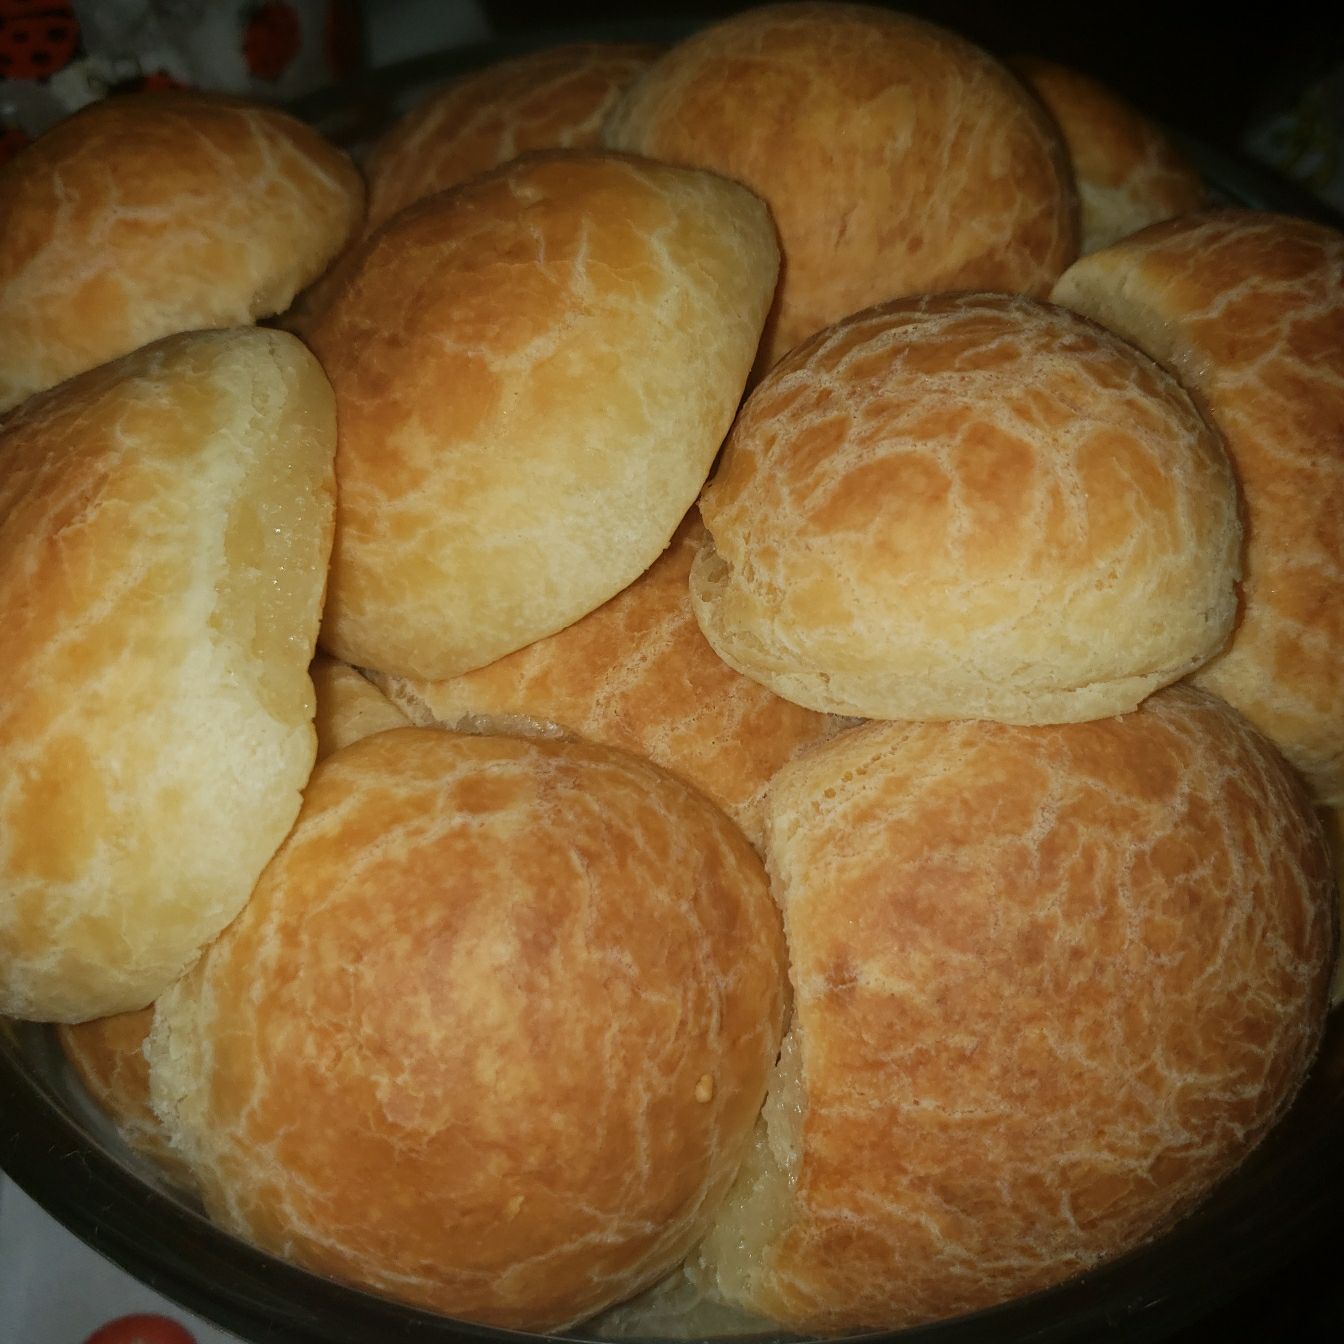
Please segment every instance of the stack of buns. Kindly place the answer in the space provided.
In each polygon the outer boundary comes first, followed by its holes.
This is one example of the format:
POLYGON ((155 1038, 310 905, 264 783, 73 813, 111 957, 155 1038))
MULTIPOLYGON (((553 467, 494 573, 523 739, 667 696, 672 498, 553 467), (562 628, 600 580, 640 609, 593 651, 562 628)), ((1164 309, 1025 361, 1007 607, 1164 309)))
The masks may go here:
POLYGON ((888 1329, 959 1315, 1057 1283, 1157 1237, 1236 1167, 1292 1104, 1323 1032, 1338 947, 1344 628, 1344 236, 1249 210, 1196 213, 1202 190, 1155 129, 1106 90, 1038 61, 1009 66, 931 23, 867 6, 800 3, 739 13, 665 50, 597 44, 536 53, 456 82, 394 125, 360 177, 348 159, 287 117, 204 95, 124 100, 74 118, 3 169, 0 196, 0 619, 11 638, 0 671, 0 1013, 52 1022, 83 1085, 127 1139, 229 1231, 316 1273, 476 1323, 641 1336, 888 1329), (309 288, 275 331, 249 326, 309 288))

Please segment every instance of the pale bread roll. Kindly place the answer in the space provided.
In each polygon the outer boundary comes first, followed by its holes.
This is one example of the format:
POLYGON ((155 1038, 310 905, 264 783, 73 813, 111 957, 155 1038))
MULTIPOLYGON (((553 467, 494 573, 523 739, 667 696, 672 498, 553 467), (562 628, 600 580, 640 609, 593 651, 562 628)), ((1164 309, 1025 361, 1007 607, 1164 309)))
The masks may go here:
POLYGON ((1344 804, 1344 438, 1344 235, 1320 225, 1263 212, 1225 209, 1159 224, 1075 264, 1056 286, 1055 300, 1106 324, 1168 366, 1195 394, 1226 441, 1246 505, 1243 611, 1229 648, 1198 674, 1199 683, 1226 699, 1277 743, 1324 804, 1344 804))
POLYGON ((1334 937, 1328 853, 1303 789, 1273 748, 1220 700, 1182 685, 1153 695, 1137 713, 1087 724, 1031 729, 984 723, 862 725, 782 770, 771 793, 767 863, 786 917, 795 1011, 751 1157, 694 1265, 720 1294, 803 1332, 900 1327, 977 1309, 1057 1282, 1144 1241, 1185 1212, 1242 1159, 1289 1104, 1312 1057, 1324 1020, 1334 937))
POLYGON ((536 732, 563 731, 639 754, 701 789, 739 825, 755 845, 761 840, 764 796, 772 775, 801 749, 848 726, 850 722, 799 707, 728 667, 705 641, 692 612, 688 587, 690 568, 705 529, 694 510, 678 529, 668 550, 631 586, 572 626, 483 668, 446 681, 427 682, 373 675, 387 697, 415 722, 468 729, 475 723, 504 721, 536 732))
POLYGON ((700 507, 709 533, 690 576, 695 613, 711 645, 728 663, 803 706, 862 717, 928 719, 987 718, 1020 723, 1073 721, 1121 713, 1210 657, 1225 641, 1235 614, 1240 537, 1235 486, 1221 443, 1173 378, 1117 337, 1063 310, 1015 295, 969 294, 906 300, 857 314, 804 344, 774 370, 746 402, 700 507))
POLYGON ((963 38, 918 18, 858 4, 781 4, 755 8, 702 29, 670 50, 630 87, 611 114, 605 134, 609 145, 666 161, 712 169, 746 185, 767 200, 779 229, 784 262, 777 304, 761 350, 761 372, 804 338, 851 312, 894 297, 944 289, 1002 289, 1043 295, 1077 253, 1077 206, 1063 143, 1051 120, 1004 66, 963 38))
POLYGON ((239 910, 294 817, 314 758, 313 693, 307 670, 315 642, 333 523, 334 402, 317 360, 291 335, 249 328, 174 336, 29 400, 0 425, 0 618, 6 649, 0 674, 0 1015, 74 1022, 145 1006, 239 910))
POLYGON ((224 1226, 304 1266, 458 1316, 517 1328, 554 1329, 638 1290, 673 1266, 698 1238, 741 1161, 778 1047, 785 1001, 782 932, 759 860, 734 825, 694 791, 634 756, 586 744, 405 729, 376 735, 334 754, 313 772, 300 818, 243 912, 192 971, 160 999, 147 1047, 154 1104, 200 1183, 208 1211, 224 1226))
POLYGON ((375 685, 355 669, 320 653, 314 660, 310 670, 315 689, 316 707, 314 723, 317 739, 317 760, 321 760, 343 747, 378 732, 410 725, 411 719, 375 685))
POLYGON ((318 277, 358 227, 363 213, 363 183, 349 158, 309 127, 278 110, 219 95, 183 91, 104 99, 60 123, 0 169, 0 412, 29 395, 167 335, 192 329, 240 325, 284 310, 298 291, 318 277))
POLYGON ((376 233, 310 337, 335 387, 339 411, 337 534, 322 638, 325 649, 354 665, 398 675, 441 680, 486 664, 572 623, 633 582, 661 552, 697 495, 740 399, 773 289, 778 257, 768 212, 749 192, 717 176, 609 155, 560 151, 528 157, 405 210, 376 233))
POLYGON ((1150 224, 1199 209, 1208 197, 1198 172, 1161 128, 1104 84, 1080 72, 1040 57, 1018 56, 1008 63, 1039 97, 1058 124, 1067 147, 1078 192, 1081 218, 1081 252, 1087 255, 1150 224))
POLYGON ((370 231, 411 203, 494 168, 532 149, 600 147, 602 122, 622 90, 654 59, 660 48, 650 44, 587 42, 560 45, 502 61, 465 75, 425 98, 397 121, 377 143, 367 165, 369 194, 368 227, 370 231))
MULTIPOLYGON (((108 1116, 129 1146, 143 1153, 181 1184, 191 1180, 150 1103, 148 1067, 142 1048, 152 1023, 153 1005, 142 1009, 57 1027, 57 1040, 92 1101, 108 1116)), ((380 691, 354 669, 320 654, 309 667, 315 695, 316 760, 320 762, 337 750, 374 733, 408 725, 408 720, 380 691)))

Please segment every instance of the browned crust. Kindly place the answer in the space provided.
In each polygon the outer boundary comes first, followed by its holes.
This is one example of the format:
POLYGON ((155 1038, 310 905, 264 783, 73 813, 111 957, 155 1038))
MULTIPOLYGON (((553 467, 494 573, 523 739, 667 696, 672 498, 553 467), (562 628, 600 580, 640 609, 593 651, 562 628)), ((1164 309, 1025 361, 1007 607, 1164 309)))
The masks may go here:
POLYGON ((190 974, 160 999, 148 1048, 154 1104, 201 1183, 208 1210, 225 1226, 305 1266, 462 1317, 522 1328, 552 1329, 631 1293, 672 1267, 698 1237, 742 1155, 778 1045, 784 1007, 782 930, 758 858, 737 829, 695 792, 638 759, 597 746, 403 729, 364 738, 315 769, 300 818, 245 910, 190 974))
POLYGON ((299 121, 275 109, 219 95, 182 91, 103 100, 60 123, 0 169, 0 412, 32 393, 175 332, 245 324, 285 309, 299 289, 316 279, 360 225, 364 200, 362 180, 348 157, 299 121))
POLYGON ((1042 295, 1077 252, 1077 208, 1063 142, 1051 120, 1006 68, 964 39, 917 18, 859 4, 787 4, 759 7, 705 28, 674 47, 631 86, 609 119, 605 138, 614 147, 720 172, 751 188, 768 202, 779 229, 785 270, 759 366, 766 369, 797 342, 850 312, 903 295, 947 289, 998 289, 1042 295))

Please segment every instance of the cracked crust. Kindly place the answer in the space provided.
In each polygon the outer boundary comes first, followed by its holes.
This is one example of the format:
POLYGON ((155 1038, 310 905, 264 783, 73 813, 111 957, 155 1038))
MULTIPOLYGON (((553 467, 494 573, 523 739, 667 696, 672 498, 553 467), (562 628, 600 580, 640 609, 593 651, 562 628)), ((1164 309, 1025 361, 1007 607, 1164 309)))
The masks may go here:
POLYGON ((1244 498, 1246 533, 1241 618, 1227 650, 1198 672, 1198 682, 1230 702, 1270 737, 1302 772, 1322 804, 1344 804, 1344 438, 1344 234, 1305 221, 1259 212, 1226 209, 1162 223, 1077 263, 1060 280, 1053 297, 1118 332, 1172 370, 1191 389, 1225 440, 1244 498))
POLYGON ((1122 712, 1211 657, 1225 642, 1235 614, 1240 534, 1236 488, 1221 443, 1174 379, 1124 341, 1064 310, 1016 295, 968 294, 901 301, 857 314, 804 344, 771 372, 745 404, 700 507, 709 533, 691 572, 691 596, 705 637, 725 661, 790 699, 818 710, 876 718, 990 718, 1019 723, 1074 721, 1122 712))
POLYGON ((1044 1287, 1141 1243, 1187 1210, 1243 1158, 1288 1106, 1313 1055, 1324 1020, 1334 940, 1332 883, 1324 837, 1300 783, 1267 741, 1215 697, 1183 685, 1154 694, 1136 713, 1087 724, 1025 729, 986 723, 864 725, 786 766, 771 792, 766 860, 790 941, 795 1014, 762 1124, 777 1155, 766 1176, 778 1205, 763 1238, 740 1182, 699 1256, 697 1272, 737 1304, 806 1331, 899 1327, 962 1313, 1044 1287), (757 1258, 743 1266, 742 1246, 757 1246, 757 1258))
POLYGON ((154 1105, 199 1181, 207 1208, 222 1225, 303 1266, 464 1318, 526 1329, 554 1329, 638 1290, 672 1267, 697 1239, 741 1160, 780 1041, 785 991, 782 929, 758 858, 733 824, 694 791, 635 757, 594 745, 404 729, 372 736, 331 756, 314 771, 299 820, 244 911, 189 974, 160 999, 147 1047, 154 1105))
POLYGON ((695 510, 680 527, 667 551, 631 586, 575 624, 486 667, 447 681, 427 682, 373 675, 388 697, 418 723, 445 722, 450 728, 507 717, 544 733, 555 728, 641 755, 699 788, 737 822, 755 845, 760 843, 765 790, 776 771, 803 748, 848 726, 852 722, 799 707, 728 667, 705 641, 691 610, 688 583, 692 562, 705 531, 695 510))
POLYGON ((75 1022, 144 1006, 176 978, 242 905, 295 815, 314 756, 313 695, 309 674, 332 535, 335 411, 331 390, 315 358, 291 335, 247 328, 173 336, 31 399, 0 424, 0 625, 6 631, 0 690, 0 1015, 75 1022))
POLYGON ((1020 55, 1008 63, 1042 101, 1061 129, 1072 165, 1081 207, 1081 253, 1092 253, 1152 223, 1199 209, 1208 198, 1200 175, 1159 127, 1100 82, 1069 68, 1041 58, 1020 55))
POLYGON ((366 168, 369 188, 368 227, 370 231, 405 207, 426 196, 454 186, 532 150, 557 148, 598 149, 602 122, 622 90, 654 59, 660 48, 648 44, 574 43, 534 52, 469 74, 424 99, 390 128, 377 145, 366 168))
POLYGON ((177 92, 105 99, 62 122, 0 169, 0 411, 65 379, 178 331, 246 324, 285 309, 301 288, 316 279, 359 227, 364 202, 362 182, 350 159, 310 128, 277 110, 218 95, 177 92))
POLYGON ((530 156, 403 211, 370 239, 349 280, 309 334, 335 389, 339 413, 337 533, 322 638, 324 647, 352 665, 437 681, 484 665, 576 621, 634 581, 659 555, 698 494, 737 407, 773 291, 778 255, 767 210, 751 193, 719 177, 613 155, 558 151, 530 156))
POLYGON ((785 270, 757 369, 763 372, 796 343, 847 314, 902 295, 957 289, 996 289, 1042 295, 1077 254, 1077 207, 1062 139, 1050 119, 1005 67, 964 39, 922 20, 862 5, 784 4, 758 8, 705 28, 671 49, 631 86, 611 114, 605 134, 608 145, 662 160, 713 169, 751 188, 768 202, 779 230, 785 270))

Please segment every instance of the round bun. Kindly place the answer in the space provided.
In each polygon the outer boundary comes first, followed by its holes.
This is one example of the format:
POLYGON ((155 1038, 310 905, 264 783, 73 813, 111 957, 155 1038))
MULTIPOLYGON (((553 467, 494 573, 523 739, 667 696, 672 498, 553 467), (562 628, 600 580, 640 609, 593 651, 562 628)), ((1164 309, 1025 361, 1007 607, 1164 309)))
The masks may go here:
POLYGON ((0 169, 0 412, 40 390, 175 332, 245 324, 285 309, 297 292, 320 274, 359 225, 363 208, 363 183, 350 160, 306 125, 277 110, 217 95, 175 91, 100 100, 55 127, 0 169))
POLYGON ((375 148, 367 167, 369 194, 368 226, 371 230, 416 200, 456 185, 532 150, 556 148, 597 149, 604 119, 620 92, 654 59, 660 48, 647 44, 575 43, 529 53, 468 74, 422 100, 387 131, 375 148))
POLYGON ((670 50, 631 86, 613 111, 605 133, 609 145, 658 159, 712 169, 748 186, 768 202, 779 229, 784 265, 776 310, 761 349, 761 370, 802 339, 849 313, 891 298, 943 289, 996 288, 1042 295, 1077 252, 1076 203, 1062 140, 1043 110, 1002 65, 960 37, 914 17, 858 4, 782 4, 757 8, 707 27, 670 50))
POLYGON ((285 333, 248 328, 174 336, 30 399, 0 425, 0 627, 6 632, 0 686, 0 1015, 76 1022, 146 1005, 237 912, 294 818, 314 756, 313 693, 307 670, 315 643, 333 524, 335 410, 331 390, 311 353, 285 333))
POLYGON ((1222 702, 1183 685, 1153 695, 1137 713, 1083 725, 1024 728, 985 723, 864 725, 786 766, 771 791, 766 858, 788 930, 795 1012, 752 1153, 695 1267, 719 1294, 803 1332, 899 1327, 969 1311, 1050 1285, 1141 1243, 1184 1213, 1248 1153, 1293 1098, 1320 1038, 1333 949, 1332 890, 1324 840, 1303 789, 1272 747, 1222 702))
POLYGON ((738 823, 754 844, 760 841, 765 790, 776 771, 802 748, 849 726, 849 721, 826 716, 791 703, 727 666, 704 640, 692 612, 688 588, 690 569, 705 529, 692 510, 664 554, 634 584, 577 623, 484 668, 439 683, 376 677, 389 698, 419 724, 439 722, 463 730, 506 722, 511 730, 547 733, 557 729, 641 755, 697 787, 738 823))
POLYGON ((558 151, 525 158, 405 210, 374 235, 342 290, 309 334, 335 388, 339 412, 337 536, 322 636, 324 647, 350 664, 399 675, 441 680, 486 664, 574 622, 631 583, 661 552, 699 492, 737 407, 773 290, 779 255, 766 208, 750 193, 718 176, 608 155, 558 151))
POLYGON ((1320 803, 1344 805, 1344 465, 1344 234, 1306 221, 1260 212, 1226 210, 1161 223, 1077 263, 1058 283, 1056 300, 1109 326, 1170 368, 1196 395, 1227 444, 1245 501, 1246 541, 1241 619, 1226 651, 1199 672, 1199 682, 1234 705, 1274 741, 1303 773, 1320 803))
POLYGON ((909 300, 860 313, 806 343, 777 367, 746 403, 700 507, 710 535, 692 568, 691 591, 699 624, 721 658, 788 698, 815 709, 875 718, 988 718, 1021 723, 1073 721, 1120 713, 1205 660, 1224 643, 1235 614, 1240 536, 1235 485, 1221 444, 1176 381, 1117 337, 1062 310, 1022 297, 970 293, 909 300))
POLYGON ((227 1228, 304 1266, 461 1317, 519 1328, 556 1329, 648 1284, 687 1254, 740 1165, 779 1045, 784 1005, 782 931, 758 857, 733 825, 701 796, 644 761, 597 746, 408 728, 370 737, 331 756, 314 771, 301 816, 243 914, 158 1004, 147 1048, 154 1104, 200 1184, 208 1211, 227 1228))
POLYGON ((1107 87, 1082 73, 1041 58, 1022 56, 1009 63, 1039 97, 1060 127, 1074 172, 1081 212, 1081 252, 1093 252, 1150 224, 1199 209, 1207 196, 1201 177, 1162 130, 1107 87))
POLYGON ((317 760, 322 760, 341 748, 372 734, 394 728, 409 726, 411 720, 381 690, 355 669, 320 653, 314 660, 310 669, 315 692, 316 708, 314 722, 317 739, 317 760))

